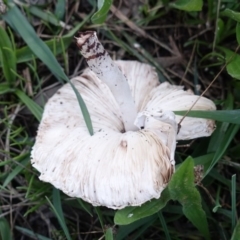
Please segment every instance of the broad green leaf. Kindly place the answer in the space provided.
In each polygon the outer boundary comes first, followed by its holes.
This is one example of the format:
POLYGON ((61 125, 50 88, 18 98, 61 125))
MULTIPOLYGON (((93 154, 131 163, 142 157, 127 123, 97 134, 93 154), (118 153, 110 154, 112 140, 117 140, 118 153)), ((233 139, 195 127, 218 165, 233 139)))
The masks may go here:
MULTIPOLYGON (((208 111, 191 111, 186 115, 190 117, 204 118, 211 119, 221 122, 226 122, 236 124, 240 124, 240 109, 235 109, 237 110, 226 110, 208 111)), ((188 111, 174 111, 175 114, 178 115, 184 116, 187 112, 188 111)))
POLYGON ((43 109, 36 103, 31 99, 23 92, 22 91, 17 89, 15 92, 15 93, 19 98, 26 106, 29 109, 39 122, 41 121, 42 113, 43 113, 43 109))
POLYGON ((219 14, 222 16, 225 16, 230 18, 236 21, 240 22, 240 12, 237 12, 232 10, 228 8, 227 8, 219 14))
POLYGON ((138 207, 127 207, 121 210, 117 211, 114 217, 114 223, 120 225, 124 225, 129 224, 145 217, 152 215, 160 210, 165 207, 167 203, 170 199, 168 188, 167 188, 161 193, 161 197, 158 199, 153 199, 150 201, 143 204, 142 206, 138 207))
POLYGON ((210 237, 206 215, 202 208, 200 195, 195 186, 194 181, 194 170, 193 172, 194 163, 192 158, 188 157, 180 166, 172 177, 171 181, 168 185, 169 192, 172 199, 180 202, 183 208, 183 213, 192 223, 203 235, 206 239, 210 239, 210 237))
POLYGON ((3 240, 9 240, 13 239, 12 236, 11 230, 8 222, 4 217, 0 217, 0 234, 1 238, 0 239, 3 240))
POLYGON ((47 46, 37 35, 32 27, 25 18, 20 11, 15 5, 12 1, 9 5, 9 9, 6 15, 2 17, 11 25, 13 29, 15 29, 24 40, 32 51, 51 71, 61 82, 66 81, 70 84, 74 91, 78 100, 79 105, 84 119, 90 135, 93 135, 93 131, 91 119, 87 108, 80 94, 76 89, 74 85, 71 83, 49 48, 47 46))
POLYGON ((240 22, 238 22, 236 26, 236 36, 238 44, 240 45, 240 22))
POLYGON ((17 226, 15 228, 23 234, 28 236, 32 238, 31 239, 46 240, 52 240, 52 239, 45 237, 32 231, 28 229, 17 226))
POLYGON ((170 7, 171 6, 178 9, 186 11, 200 11, 202 10, 203 2, 202 0, 178 0, 173 3, 170 3, 170 7))
POLYGON ((223 51, 225 54, 225 61, 230 63, 228 63, 226 68, 229 75, 236 79, 240 80, 240 67, 239 69, 240 63, 240 55, 226 48, 221 47, 218 48, 223 51))
POLYGON ((20 162, 19 160, 19 165, 18 165, 8 174, 6 179, 5 180, 3 184, 3 187, 5 187, 20 173, 25 167, 29 162, 29 155, 25 156, 20 162))
POLYGON ((239 240, 240 238, 240 219, 239 219, 236 226, 232 235, 231 240, 239 240))
POLYGON ((4 29, 0 26, 0 65, 2 66, 3 70, 4 76, 10 87, 15 81, 16 79, 15 71, 16 73, 16 60, 15 51, 9 38, 8 35, 4 29))
POLYGON ((64 232, 65 236, 66 236, 67 240, 71 240, 72 239, 70 235, 64 219, 58 211, 47 197, 46 198, 51 208, 55 214, 61 227, 64 232))
POLYGON ((100 24, 104 23, 105 19, 106 19, 108 12, 112 4, 112 0, 98 0, 98 11, 93 15, 91 19, 94 24, 100 24))

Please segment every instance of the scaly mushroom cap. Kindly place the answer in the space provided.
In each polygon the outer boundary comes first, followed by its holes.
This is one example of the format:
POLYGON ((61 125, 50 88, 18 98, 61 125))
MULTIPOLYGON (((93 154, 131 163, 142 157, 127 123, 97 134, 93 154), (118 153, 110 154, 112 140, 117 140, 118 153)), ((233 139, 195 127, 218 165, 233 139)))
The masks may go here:
MULTIPOLYGON (((41 173, 40 179, 50 183, 71 197, 79 197, 97 206, 101 205, 115 209, 120 209, 130 205, 137 206, 153 198, 159 198, 162 191, 166 186, 174 170, 174 153, 176 145, 177 125, 176 119, 180 117, 174 115, 172 110, 187 110, 196 97, 184 91, 180 88, 166 83, 160 85, 156 73, 153 68, 148 65, 132 61, 117 61, 118 66, 126 76, 139 113, 135 122, 140 131, 133 131, 123 132, 124 128, 119 107, 107 85, 99 80, 93 72, 87 68, 81 76, 71 80, 84 99, 90 114, 94 130, 94 135, 90 136, 79 108, 77 99, 70 85, 66 83, 46 104, 31 157, 32 165, 41 173)), ((197 120, 187 117, 183 122, 179 135, 184 138, 194 138, 193 133, 204 136, 213 131, 207 128, 214 123, 207 120, 197 120), (200 125, 197 129, 187 126, 191 120, 200 125), (184 124, 185 120, 188 124, 184 124)), ((215 105, 209 100, 202 97, 193 109, 215 109, 215 105)))

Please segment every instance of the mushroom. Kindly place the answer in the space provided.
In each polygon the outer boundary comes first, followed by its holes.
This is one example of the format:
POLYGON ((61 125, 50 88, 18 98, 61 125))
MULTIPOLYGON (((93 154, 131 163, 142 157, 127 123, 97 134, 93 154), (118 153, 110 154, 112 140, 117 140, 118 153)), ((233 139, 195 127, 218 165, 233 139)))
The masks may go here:
MULTIPOLYGON (((159 83, 156 72, 151 66, 135 61, 112 61, 108 54, 98 40, 95 32, 80 33, 76 40, 81 53, 87 60, 89 67, 78 77, 71 80, 83 98, 90 114, 94 130, 94 135, 90 136, 79 108, 77 99, 69 84, 65 84, 46 104, 31 155, 31 161, 33 165, 40 173, 40 179, 53 185, 71 197, 78 197, 96 206, 104 206, 114 209, 119 209, 129 206, 138 206, 151 199, 160 197, 161 193, 168 183, 174 171, 175 162, 174 155, 177 139, 190 139, 203 136, 208 136, 214 131, 214 121, 203 119, 186 117, 178 134, 177 124, 181 118, 173 113, 174 110, 187 110, 198 97, 184 90, 178 86, 173 86, 168 83, 159 83)), ((202 97, 192 109, 214 110, 215 106, 212 101, 202 97)))

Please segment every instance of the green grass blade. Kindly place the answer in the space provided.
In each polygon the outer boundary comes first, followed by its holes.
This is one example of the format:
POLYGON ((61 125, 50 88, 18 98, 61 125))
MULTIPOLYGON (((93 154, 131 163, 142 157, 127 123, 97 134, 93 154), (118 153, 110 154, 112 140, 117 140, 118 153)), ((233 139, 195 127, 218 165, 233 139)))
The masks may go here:
POLYGON ((70 237, 70 236, 65 220, 63 213, 62 207, 61 203, 60 192, 58 189, 54 188, 53 189, 53 194, 52 192, 53 200, 53 205, 55 210, 57 211, 59 218, 58 220, 62 227, 66 236, 70 237))
POLYGON ((104 224, 103 220, 102 213, 99 207, 95 207, 95 210, 98 216, 98 219, 101 225, 103 231, 104 233, 104 224))
MULTIPOLYGON (((21 63, 29 61, 36 57, 28 46, 25 46, 21 48, 16 50, 17 63, 21 63)), ((60 41, 58 39, 54 38, 55 39, 49 40, 44 42, 50 49, 53 53, 54 49, 54 45, 55 47, 55 54, 57 55, 62 53, 63 49, 62 50, 62 45, 60 41)), ((61 39, 63 43, 64 47, 64 49, 65 51, 72 41, 72 37, 69 37, 63 36, 61 39)))
POLYGON ((157 218, 157 216, 155 213, 154 215, 141 219, 133 223, 127 225, 121 226, 119 226, 116 237, 114 238, 117 240, 124 240, 128 238, 126 237, 137 229, 141 227, 142 228, 146 228, 144 227, 149 226, 153 224, 157 218))
POLYGON ((63 80, 69 82, 75 93, 87 127, 90 135, 93 135, 93 131, 91 119, 85 103, 79 93, 74 86, 68 79, 63 70, 50 50, 46 45, 36 34, 34 30, 20 11, 13 3, 10 3, 10 8, 6 15, 4 15, 4 19, 15 29, 22 29, 18 32, 27 44, 32 51, 51 71, 63 84, 63 80), (24 26, 24 28, 21 27, 24 26))
POLYGON ((3 70, 4 76, 10 87, 15 81, 16 79, 15 71, 16 73, 16 57, 15 52, 9 37, 5 30, 1 27, 0 28, 0 65, 2 66, 3 70))
POLYGON ((63 214, 58 212, 58 211, 48 198, 46 197, 47 200, 51 208, 55 214, 61 227, 64 232, 65 236, 66 236, 67 240, 71 240, 71 238, 67 227, 65 221, 64 217, 61 215, 63 214))
POLYGON ((63 71, 63 70, 50 50, 46 45, 37 35, 32 27, 20 11, 15 5, 11 3, 10 8, 6 15, 3 17, 9 24, 11 26, 15 29, 27 44, 34 54, 44 63, 59 80, 67 80, 67 78, 63 71))
POLYGON ((0 232, 1 240, 9 240, 13 239, 12 236, 10 227, 8 222, 5 218, 1 217, 0 218, 0 232))
POLYGON ((54 14, 57 18, 57 19, 62 20, 65 14, 65 12, 66 0, 58 0, 56 4, 56 5, 55 9, 54 14))
POLYGON ((78 198, 77 201, 81 207, 82 208, 92 217, 94 216, 92 215, 90 207, 85 203, 82 199, 78 198))
POLYGON ((178 0, 172 3, 170 3, 170 7, 171 6, 177 9, 191 12, 194 11, 201 11, 203 6, 203 1, 201 0, 178 0))
POLYGON ((48 22, 56 26, 61 26, 59 19, 54 15, 50 12, 46 12, 37 7, 33 6, 28 6, 27 9, 31 14, 45 21, 46 22, 48 22))
POLYGON ((236 134, 239 130, 240 129, 240 125, 230 125, 227 130, 223 137, 220 137, 218 141, 217 142, 218 148, 217 148, 214 156, 209 167, 206 171, 206 175, 209 173, 214 166, 221 158, 225 152, 232 141, 236 134))
POLYGON ((31 239, 46 240, 52 240, 52 239, 45 237, 30 230, 22 227, 16 226, 15 228, 23 234, 28 236, 32 238, 31 239))
POLYGON ((161 211, 159 211, 158 214, 159 219, 163 228, 166 238, 166 240, 171 240, 171 238, 167 227, 166 222, 161 211))
POLYGON ((106 19, 108 12, 112 4, 112 0, 98 0, 98 11, 93 15, 91 19, 94 24, 100 24, 104 23, 105 19, 106 19))
POLYGON ((225 16, 230 18, 238 22, 240 22, 240 12, 238 12, 228 8, 224 9, 221 13, 221 16, 225 16))
POLYGON ((232 235, 231 240, 239 240, 240 236, 240 219, 239 219, 236 226, 232 235))
POLYGON ((2 82, 4 83, 0 83, 0 94, 5 94, 6 93, 13 92, 16 91, 12 88, 10 88, 8 83, 6 82, 2 82))
MULTIPOLYGON (((235 124, 240 124, 240 109, 235 109, 237 110, 226 110, 208 111, 191 111, 186 115, 189 117, 204 118, 211 119, 222 122, 234 123, 235 124)), ((184 116, 187 112, 188 111, 174 111, 175 114, 178 115, 184 116)))
POLYGON ((69 81, 69 83, 71 86, 77 97, 79 103, 80 109, 84 117, 85 122, 88 129, 90 135, 92 136, 94 133, 91 119, 87 108, 85 103, 80 94, 73 84, 69 81))
POLYGON ((29 155, 26 156, 20 161, 18 166, 17 166, 8 174, 6 179, 5 180, 3 184, 3 187, 6 187, 12 180, 13 179, 22 171, 29 162, 29 155))
POLYGON ((26 106, 36 118, 39 122, 41 121, 42 113, 43 113, 43 109, 36 103, 31 99, 23 92, 20 90, 16 90, 15 93, 19 98, 26 106))
POLYGON ((232 177, 231 186, 231 193, 232 205, 231 203, 232 207, 231 205, 232 209, 232 231, 234 231, 235 226, 236 222, 236 218, 237 214, 236 211, 237 207, 236 202, 236 175, 235 173, 232 177))

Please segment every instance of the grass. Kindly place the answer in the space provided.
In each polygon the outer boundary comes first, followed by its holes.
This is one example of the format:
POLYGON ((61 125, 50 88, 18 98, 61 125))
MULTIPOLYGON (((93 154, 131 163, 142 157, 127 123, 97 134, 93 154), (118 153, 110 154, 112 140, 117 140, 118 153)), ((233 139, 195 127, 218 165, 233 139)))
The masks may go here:
MULTIPOLYGON (((0 184, 0 238, 4 240, 15 239, 170 239, 240 239, 239 205, 240 137, 240 121, 239 117, 240 99, 240 56, 236 50, 240 42, 240 4, 235 1, 217 1, 209 0, 203 3, 199 0, 189 1, 145 1, 133 3, 129 6, 127 1, 119 3, 107 1, 108 14, 102 9, 91 20, 91 16, 97 11, 95 1, 59 1, 46 1, 41 5, 31 5, 10 1, 7 13, 1 15, 0 40, 0 184), (41 182, 38 178, 38 172, 30 165, 30 153, 46 100, 61 85, 69 79, 80 74, 87 64, 82 60, 73 39, 79 29, 84 30, 93 29, 97 31, 103 44, 112 56, 117 59, 130 59, 148 63, 155 67, 161 82, 166 81, 192 89, 196 94, 200 94, 210 86, 204 95, 215 101, 219 111, 206 113, 192 112, 188 114, 214 118, 217 122, 217 129, 211 137, 190 141, 179 142, 176 152, 177 171, 168 187, 159 200, 153 200, 140 207, 130 207, 117 211, 101 207, 95 208, 82 200, 70 198, 49 184, 41 182), (203 179, 195 187, 193 171, 193 165, 204 165, 203 179), (227 65, 211 85, 211 82, 225 64, 227 65), (184 188, 184 182, 190 183, 184 188)), ((88 125, 90 120, 86 119, 88 125)))

